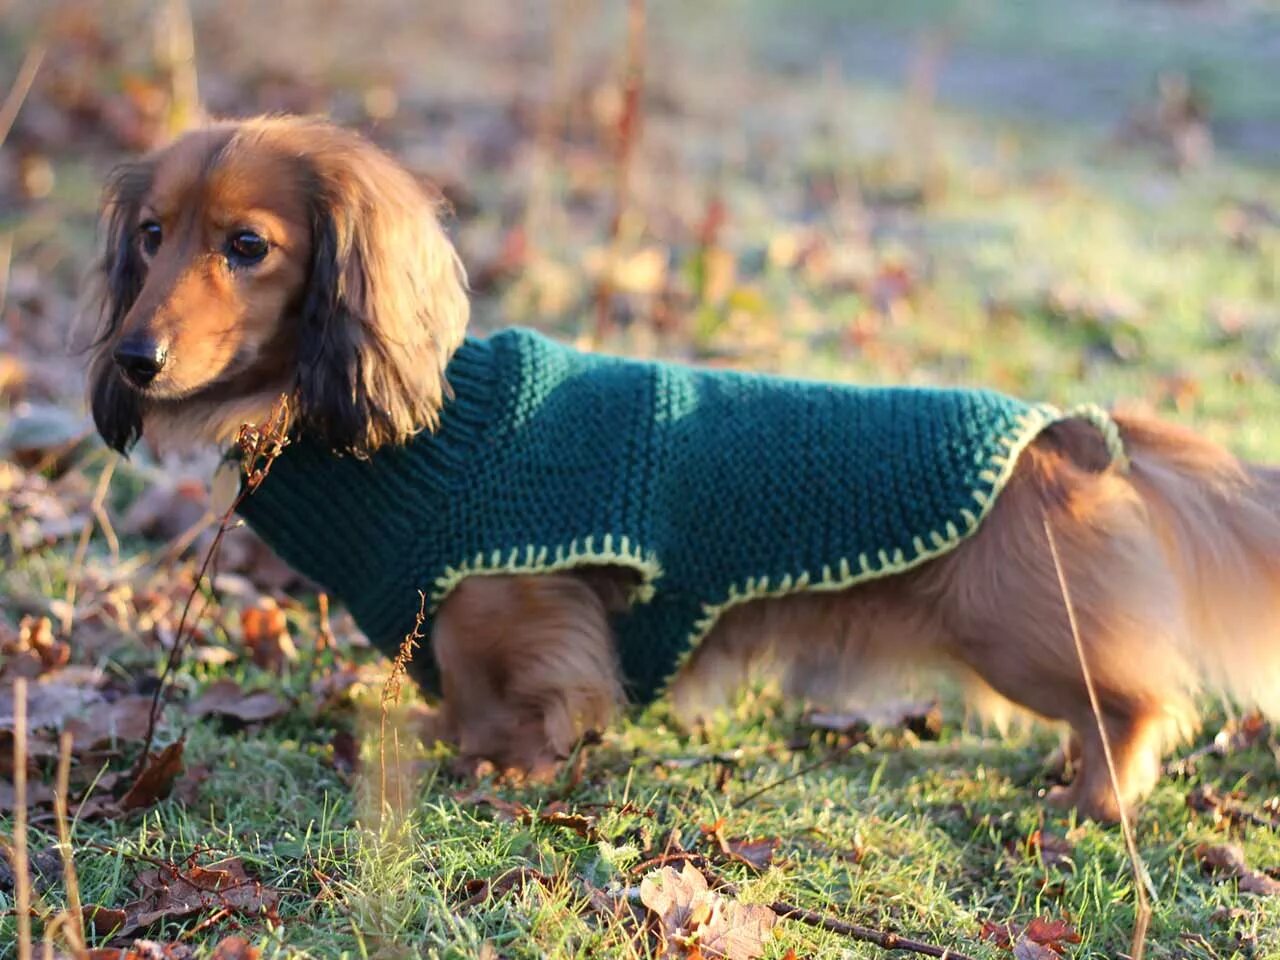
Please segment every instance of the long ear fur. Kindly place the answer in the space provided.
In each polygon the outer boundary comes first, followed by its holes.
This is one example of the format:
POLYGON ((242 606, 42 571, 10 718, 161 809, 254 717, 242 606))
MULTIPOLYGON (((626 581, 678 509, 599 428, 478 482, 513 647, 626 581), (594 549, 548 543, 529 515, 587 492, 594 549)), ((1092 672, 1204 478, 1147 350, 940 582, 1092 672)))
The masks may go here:
POLYGON ((344 131, 319 125, 310 129, 304 160, 310 167, 313 253, 310 276, 301 307, 297 369, 298 422, 303 432, 335 450, 364 456, 383 445, 401 443, 422 429, 435 427, 447 389, 443 369, 464 336, 469 311, 464 270, 437 218, 434 204, 406 171, 369 142, 344 131))
POLYGON ((88 348, 92 351, 89 375, 90 404, 97 429, 111 447, 125 454, 138 439, 142 430, 142 400, 122 383, 111 357, 111 339, 141 291, 145 278, 145 269, 133 235, 143 197, 150 185, 154 170, 152 162, 140 161, 123 165, 113 172, 105 188, 102 207, 103 252, 95 271, 96 333, 88 348))

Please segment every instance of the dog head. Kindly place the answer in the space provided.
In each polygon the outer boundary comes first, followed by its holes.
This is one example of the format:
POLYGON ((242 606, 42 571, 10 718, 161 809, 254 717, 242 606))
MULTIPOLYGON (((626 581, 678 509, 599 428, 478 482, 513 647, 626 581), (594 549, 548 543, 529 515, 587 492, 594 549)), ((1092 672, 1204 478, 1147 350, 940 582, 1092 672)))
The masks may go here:
POLYGON ((143 433, 161 445, 230 439, 243 422, 260 421, 280 394, 290 395, 294 427, 337 451, 363 455, 434 425, 446 391, 443 369, 464 335, 468 314, 464 272, 437 218, 435 205, 407 171, 361 136, 314 119, 264 118, 208 126, 116 171, 107 185, 103 208, 105 248, 98 267, 99 326, 90 362, 90 399, 96 425, 107 443, 125 453, 143 433))

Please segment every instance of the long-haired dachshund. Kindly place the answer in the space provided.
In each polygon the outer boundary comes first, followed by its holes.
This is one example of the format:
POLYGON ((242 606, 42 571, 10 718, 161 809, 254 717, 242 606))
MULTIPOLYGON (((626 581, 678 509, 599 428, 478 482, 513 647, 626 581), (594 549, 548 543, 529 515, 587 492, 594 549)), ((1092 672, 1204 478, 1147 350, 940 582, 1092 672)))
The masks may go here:
MULTIPOLYGON (((1153 787, 1165 747, 1192 724, 1197 694, 1218 692, 1275 713, 1280 702, 1280 473, 1246 464, 1180 427, 1117 414, 1113 422, 1128 463, 1117 468, 1095 424, 1069 417, 1046 426, 1016 452, 1002 491, 969 535, 919 562, 898 564, 843 589, 804 589, 809 579, 723 605, 666 689, 679 714, 689 720, 722 703, 745 679, 764 669, 793 696, 839 701, 894 666, 949 665, 976 691, 1070 726, 1078 773, 1050 799, 1108 820, 1153 787), (1102 713, 1096 720, 1044 526, 1052 529, 1102 713), (1120 792, 1113 792, 1100 728, 1110 743, 1120 792)), ((290 397, 292 434, 314 453, 313 470, 332 460, 360 484, 364 468, 437 431, 457 391, 468 316, 465 274, 427 195, 402 167, 360 136, 315 119, 269 118, 211 124, 117 171, 106 189, 99 334, 89 369, 91 405, 101 435, 122 452, 143 436, 159 447, 200 442, 228 444, 243 423, 263 421, 281 394, 290 397)), ((624 552, 600 553, 524 567, 502 563, 454 569, 432 612, 429 657, 439 672, 444 716, 464 758, 537 773, 564 756, 584 730, 605 724, 625 695, 614 631, 628 604, 645 602, 624 552)), ((351 606, 361 601, 337 582, 326 584, 351 606)), ((411 622, 419 597, 408 589, 402 601, 411 622)))

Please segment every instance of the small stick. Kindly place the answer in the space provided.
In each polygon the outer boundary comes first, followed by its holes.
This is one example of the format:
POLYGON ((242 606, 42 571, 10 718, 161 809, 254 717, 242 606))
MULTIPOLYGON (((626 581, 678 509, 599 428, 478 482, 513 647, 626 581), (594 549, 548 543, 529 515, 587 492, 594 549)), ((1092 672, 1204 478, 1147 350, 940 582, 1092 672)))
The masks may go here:
MULTIPOLYGON (((290 420, 288 397, 282 394, 264 424, 243 424, 240 429, 236 444, 241 450, 245 481, 233 502, 221 517, 217 531, 206 553, 183 608, 168 657, 152 697, 144 745, 132 772, 135 778, 140 775, 148 760, 161 708, 161 701, 171 675, 181 661, 188 634, 184 632, 193 603, 227 532, 231 529, 236 511, 246 497, 256 490, 266 478, 275 459, 288 443, 287 431, 290 420)), ((196 622, 208 604, 207 599, 195 618, 196 622)))
POLYGON ((1068 618, 1076 650, 1102 746, 1119 813, 1121 828, 1133 872, 1137 904, 1130 956, 1134 960, 1142 960, 1145 952, 1145 936, 1151 920, 1152 910, 1146 890, 1146 870, 1138 850, 1131 823, 1122 798, 1109 735, 1102 717, 1100 703, 1090 669, 1087 662, 1071 597, 1054 536, 1047 515, 1043 515, 1042 520, 1068 618))
POLYGON ((627 0, 626 62, 624 69, 622 104, 617 126, 618 138, 614 183, 614 208, 604 270, 596 291, 596 338, 601 340, 611 327, 610 313, 615 274, 621 253, 622 231, 629 205, 634 151, 639 138, 642 111, 641 106, 645 67, 645 41, 646 19, 645 0, 627 0))
MULTIPOLYGON (((380 810, 384 815, 388 811, 387 792, 386 735, 390 703, 398 702, 402 680, 419 642, 423 639, 422 629, 426 620, 426 594, 420 591, 420 606, 415 618, 415 624, 411 633, 405 636, 388 677, 383 686, 380 699, 379 763, 380 767, 380 810)), ((395 738, 397 773, 397 791, 399 795, 402 772, 399 768, 398 731, 395 738)), ((403 804, 398 809, 403 810, 403 804)))
POLYGON ((810 764, 804 766, 792 773, 778 778, 768 783, 735 802, 736 807, 744 806, 770 790, 801 777, 822 767, 831 762, 836 755, 832 753, 810 764))
POLYGON ((74 860, 68 816, 69 774, 73 736, 68 730, 61 733, 54 808, 67 900, 67 906, 64 915, 68 918, 64 923, 64 935, 76 956, 85 949, 85 944, 82 909, 74 860))
POLYGON ((101 473, 90 506, 90 517, 86 519, 79 538, 68 576, 65 597, 67 608, 61 627, 63 636, 69 635, 73 624, 75 602, 88 546, 96 519, 109 543, 114 562, 119 560, 119 543, 111 526, 103 505, 119 456, 112 452, 101 473))
POLYGON ((14 82, 0 108, 0 144, 4 143, 33 84, 46 52, 44 44, 35 44, 28 49, 14 82))
POLYGON ((835 918, 820 914, 783 901, 775 901, 768 906, 779 918, 793 920, 856 940, 875 944, 887 950, 900 950, 926 956, 956 960, 972 960, 970 956, 951 949, 912 939, 890 932, 848 923, 835 918))
POLYGON ((17 955, 20 960, 31 960, 32 953, 31 930, 31 895, 27 848, 27 678, 16 677, 13 686, 13 709, 14 713, 13 750, 15 803, 12 864, 15 882, 17 937, 17 955))

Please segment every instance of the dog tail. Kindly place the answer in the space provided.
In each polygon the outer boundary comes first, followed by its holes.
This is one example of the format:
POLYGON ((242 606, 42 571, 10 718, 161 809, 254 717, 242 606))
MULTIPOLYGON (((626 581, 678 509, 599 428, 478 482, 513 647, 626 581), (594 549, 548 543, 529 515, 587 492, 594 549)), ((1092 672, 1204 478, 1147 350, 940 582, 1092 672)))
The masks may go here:
POLYGON ((1188 660, 1198 669, 1203 687, 1280 718, 1280 470, 1242 463, 1224 449, 1182 427, 1138 416, 1115 416, 1130 462, 1129 478, 1146 507, 1148 518, 1182 586, 1188 660))

